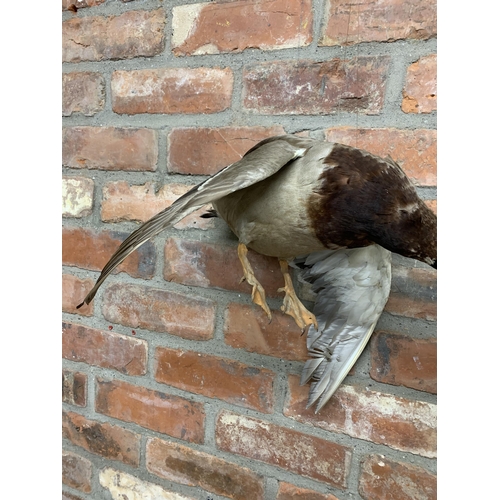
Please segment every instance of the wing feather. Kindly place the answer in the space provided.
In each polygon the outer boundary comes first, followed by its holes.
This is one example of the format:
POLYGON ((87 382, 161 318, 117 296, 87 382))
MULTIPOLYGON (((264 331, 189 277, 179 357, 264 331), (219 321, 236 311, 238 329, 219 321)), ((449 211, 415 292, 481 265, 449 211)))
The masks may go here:
POLYGON ((309 145, 305 140, 298 141, 295 137, 282 136, 268 140, 262 141, 262 146, 258 145, 251 150, 240 160, 226 167, 205 181, 196 186, 179 198, 170 206, 147 221, 124 241, 106 264, 93 288, 77 308, 90 303, 100 286, 110 273, 131 253, 157 234, 172 226, 192 212, 205 205, 236 191, 250 186, 274 174, 289 162, 304 155, 309 145))
POLYGON ((368 247, 317 252, 306 257, 296 259, 295 263, 305 267, 304 279, 312 284, 312 290, 318 294, 313 311, 318 322, 318 330, 311 326, 308 333, 307 346, 311 359, 305 363, 302 374, 301 383, 303 384, 312 379, 307 407, 317 402, 316 413, 320 410, 335 392, 364 349, 385 306, 389 295, 391 276, 391 253, 378 245, 372 245, 368 247))

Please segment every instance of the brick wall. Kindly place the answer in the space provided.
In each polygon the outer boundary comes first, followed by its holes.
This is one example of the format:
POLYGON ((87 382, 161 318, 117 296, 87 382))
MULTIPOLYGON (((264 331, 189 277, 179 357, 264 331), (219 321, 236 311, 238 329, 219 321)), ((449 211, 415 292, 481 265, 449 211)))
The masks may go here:
POLYGON ((299 376, 306 354, 305 341, 291 319, 279 313, 281 277, 276 260, 250 253, 258 278, 269 292, 273 322, 251 303, 248 286, 238 283, 242 273, 236 255, 236 241, 221 220, 201 219, 196 212, 139 249, 107 281, 90 306, 75 310, 120 242, 134 229, 206 176, 235 160, 261 138, 286 132, 350 144, 396 159, 417 185, 420 195, 436 210, 436 9, 433 0, 358 2, 323 0, 170 1, 63 0, 63 499, 153 498, 158 499, 394 500, 436 499, 436 272, 395 255, 391 296, 371 342, 335 396, 319 415, 304 409, 308 388, 299 386, 299 376))

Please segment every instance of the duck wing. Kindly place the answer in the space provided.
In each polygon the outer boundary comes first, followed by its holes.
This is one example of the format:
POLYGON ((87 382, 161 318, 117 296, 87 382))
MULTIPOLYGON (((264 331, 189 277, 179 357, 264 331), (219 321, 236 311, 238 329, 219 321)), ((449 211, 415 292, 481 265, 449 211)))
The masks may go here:
POLYGON ((308 139, 291 136, 279 136, 263 140, 251 149, 238 161, 226 167, 211 177, 196 186, 179 198, 170 206, 153 217, 132 233, 120 246, 103 269, 95 285, 82 302, 77 308, 90 303, 100 286, 110 273, 131 253, 157 234, 173 225, 197 209, 232 193, 250 186, 271 176, 291 161, 304 155, 313 142, 308 139))
POLYGON ((335 392, 365 347, 384 308, 389 295, 391 278, 391 253, 378 245, 374 244, 363 248, 331 250, 317 252, 295 260, 294 263, 306 268, 303 278, 312 284, 312 289, 317 295, 313 311, 318 322, 317 331, 311 324, 307 337, 307 346, 311 359, 305 363, 302 374, 301 385, 312 379, 307 407, 318 401, 316 412, 320 410, 335 392))

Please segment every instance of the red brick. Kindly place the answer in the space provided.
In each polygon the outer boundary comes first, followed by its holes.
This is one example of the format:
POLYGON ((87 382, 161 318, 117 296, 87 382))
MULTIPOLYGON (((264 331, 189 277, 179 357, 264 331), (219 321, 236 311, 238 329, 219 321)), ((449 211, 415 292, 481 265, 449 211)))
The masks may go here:
POLYGON ((66 485, 79 490, 88 494, 91 491, 92 463, 85 458, 70 452, 63 451, 62 456, 62 482, 66 485))
MULTIPOLYGON (((165 253, 164 276, 165 280, 188 285, 206 287, 213 287, 227 290, 231 290, 250 294, 252 289, 246 282, 240 282, 243 275, 242 267, 237 254, 237 248, 229 245, 203 243, 198 241, 184 240, 176 238, 169 238, 165 245, 165 253)), ((248 258, 258 279, 264 288, 268 296, 275 297, 280 296, 277 289, 284 286, 284 281, 279 266, 278 259, 262 255, 250 250, 248 254, 248 258)))
POLYGON ((268 137, 285 134, 284 128, 280 126, 270 127, 233 127, 211 128, 180 128, 172 130, 168 137, 169 146, 168 151, 168 169, 172 172, 188 174, 213 175, 223 168, 237 161, 252 147, 260 141, 268 137))
POLYGON ((437 130, 421 129, 412 130, 408 129, 363 129, 347 127, 331 128, 326 131, 326 140, 333 142, 337 142, 361 148, 383 157, 389 155, 399 164, 414 183, 423 186, 435 186, 437 182, 437 130))
POLYGON ((436 271, 430 268, 414 268, 398 266, 392 266, 392 275, 391 290, 385 310, 392 314, 408 317, 419 318, 436 321, 437 317, 437 275, 436 271))
POLYGON ((435 54, 422 57, 408 67, 405 86, 403 92, 402 110, 406 113, 429 113, 437 109, 437 58, 435 54))
MULTIPOLYGON (((135 221, 144 222, 170 205, 178 198, 192 188, 193 186, 174 183, 165 185, 157 191, 153 182, 148 182, 143 185, 132 185, 125 181, 107 183, 103 189, 103 198, 101 206, 101 219, 106 222, 135 221)), ((215 226, 213 220, 199 217, 207 211, 207 206, 194 212, 176 224, 174 228, 178 229, 195 228, 206 230, 215 226)))
POLYGON ((62 370, 62 398, 63 402, 82 407, 85 407, 87 402, 87 374, 70 370, 62 370))
POLYGON ((437 20, 436 5, 434 1, 422 0, 414 0, 410 2, 403 2, 396 0, 381 0, 369 3, 359 0, 353 3, 349 0, 329 0, 325 9, 326 17, 320 45, 349 45, 364 42, 389 42, 401 39, 428 39, 436 36, 437 30, 437 20))
POLYGON ((62 0, 62 11, 66 10, 73 5, 78 9, 79 9, 96 6, 101 4, 105 2, 107 0, 62 0))
POLYGON ((223 1, 183 5, 173 8, 173 32, 172 39, 173 53, 178 56, 183 55, 214 54, 224 52, 240 52, 248 48, 257 48, 263 50, 294 48, 310 44, 312 40, 312 11, 311 0, 241 0, 229 2, 223 1))
POLYGON ((86 419, 86 418, 78 414, 70 412, 63 412, 62 422, 63 424, 63 436, 74 444, 83 448, 90 452, 112 460, 118 460, 126 464, 137 467, 139 464, 140 440, 140 435, 117 426, 86 419))
POLYGON ((221 399, 230 403, 267 413, 271 413, 273 409, 273 383, 276 375, 271 371, 263 368, 253 367, 236 361, 206 354, 159 347, 156 352, 156 365, 155 380, 191 392, 201 394, 208 397, 221 399))
POLYGON ((90 279, 83 280, 77 277, 63 273, 62 280, 62 310, 67 313, 78 314, 82 316, 92 316, 94 311, 94 304, 92 303, 87 306, 77 310, 76 306, 81 303, 87 294, 93 287, 93 281, 90 279))
POLYGON ((213 337, 215 317, 215 302, 211 300, 201 297, 135 285, 125 285, 117 284, 108 287, 104 295, 103 315, 109 321, 119 323, 132 328, 143 328, 159 332, 165 332, 192 340, 207 340, 213 337))
POLYGON ((69 127, 63 129, 63 166, 71 168, 82 168, 108 170, 143 171, 155 171, 158 158, 158 134, 155 130, 134 128, 100 127, 88 127, 69 127))
POLYGON ((394 449, 433 458, 436 454, 436 406, 430 403, 408 399, 378 392, 366 390, 355 386, 342 385, 325 406, 316 415, 313 407, 306 409, 309 389, 309 384, 299 386, 300 377, 292 375, 289 379, 290 396, 284 411, 285 415, 297 421, 325 429, 331 432, 340 432, 356 438, 388 446, 394 449))
POLYGON ((172 114, 177 113, 189 114, 198 113, 217 113, 229 108, 231 104, 233 84, 233 75, 230 68, 175 68, 147 69, 128 71, 113 71, 111 82, 113 112, 123 114, 156 113, 172 114))
POLYGON ((62 115, 69 116, 75 113, 80 113, 86 116, 92 116, 104 108, 105 98, 105 87, 104 79, 100 73, 92 72, 76 72, 63 74, 62 115))
POLYGON ((252 471, 209 454, 195 450, 179 444, 167 442, 154 438, 148 441, 146 451, 146 465, 148 470, 162 478, 178 483, 193 486, 197 486, 213 493, 237 500, 264 500, 264 485, 263 478, 252 471))
POLYGON ((101 486, 109 490, 112 498, 118 500, 196 500, 195 498, 182 495, 171 490, 167 490, 156 484, 142 480, 137 477, 119 470, 110 468, 106 468, 100 471, 99 478, 101 486))
POLYGON ((305 361, 309 358, 306 346, 306 340, 291 317, 279 311, 273 310, 271 323, 263 311, 250 305, 243 305, 235 303, 230 303, 227 308, 225 318, 224 329, 225 343, 235 348, 242 348, 249 352, 253 352, 290 360, 305 361))
POLYGON ((329 494, 323 494, 307 489, 298 487, 289 483, 283 482, 279 482, 279 490, 277 495, 276 500, 338 500, 338 498, 333 495, 329 494))
MULTIPOLYGON (((63 264, 91 270, 101 271, 121 242, 127 237, 128 233, 109 231, 98 232, 80 228, 63 228, 62 243, 63 264)), ((147 242, 135 251, 117 268, 119 273, 123 271, 131 276, 146 279, 151 279, 154 273, 156 258, 154 246, 151 242, 147 242)))
POLYGON ((351 454, 350 449, 335 443, 318 438, 264 421, 236 414, 223 410, 219 415, 216 422, 216 442, 219 449, 271 464, 285 469, 293 473, 328 483, 340 488, 346 488, 346 479, 350 468, 351 454))
POLYGON ((388 459, 381 455, 370 455, 363 460, 359 486, 359 492, 362 498, 366 500, 435 500, 437 497, 437 482, 436 477, 422 468, 411 464, 398 462, 388 459))
POLYGON ((128 59, 136 57, 149 57, 160 54, 164 49, 165 42, 164 37, 165 13, 163 9, 151 11, 130 11, 118 16, 103 17, 99 16, 75 17, 63 22, 62 38, 63 44, 63 62, 97 61, 115 59, 128 59))
POLYGON ((388 56, 361 56, 347 60, 333 59, 325 62, 305 61, 285 61, 257 63, 246 66, 243 73, 244 95, 244 107, 248 110, 265 114, 308 114, 317 115, 341 112, 350 112, 362 114, 375 115, 381 112, 384 102, 385 89, 390 60, 388 56))
POLYGON ((188 441, 198 443, 203 443, 204 437, 204 425, 205 415, 202 403, 191 402, 183 398, 137 386, 120 381, 108 381, 97 379, 96 411, 126 422, 131 422, 155 431, 188 441))
POLYGON ((63 338, 62 343, 63 357, 69 360, 83 362, 91 365, 114 369, 129 375, 142 375, 146 373, 147 350, 146 341, 127 336, 86 327, 82 325, 67 323, 63 323, 63 338))
POLYGON ((394 385, 401 385, 411 388, 436 394, 437 390, 437 346, 436 339, 416 339, 403 335, 387 332, 376 332, 371 342, 371 365, 370 376, 377 381, 394 385))
POLYGON ((85 177, 64 177, 62 181, 62 197, 63 217, 70 217, 81 218, 90 214, 92 210, 94 184, 93 180, 85 177))

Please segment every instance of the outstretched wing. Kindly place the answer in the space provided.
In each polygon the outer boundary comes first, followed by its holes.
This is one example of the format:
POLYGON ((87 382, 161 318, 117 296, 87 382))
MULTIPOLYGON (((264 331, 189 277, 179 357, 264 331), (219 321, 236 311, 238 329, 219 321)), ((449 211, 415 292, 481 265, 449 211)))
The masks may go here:
POLYGON ((312 290, 318 294, 313 311, 318 322, 318 331, 311 325, 307 337, 307 346, 311 359, 305 363, 302 374, 301 385, 312 379, 307 407, 309 407, 319 399, 316 410, 317 413, 335 392, 365 347, 384 308, 389 295, 391 278, 391 253, 378 245, 372 245, 362 248, 315 252, 294 262, 307 269, 303 276, 305 280, 312 284, 312 290))
POLYGON ((151 238, 163 230, 173 225, 200 207, 217 200, 233 192, 243 189, 264 179, 274 174, 285 165, 296 158, 303 156, 309 147, 309 142, 305 139, 300 139, 293 136, 282 136, 264 140, 253 148, 240 160, 226 167, 179 198, 170 206, 150 219, 128 237, 120 246, 103 269, 95 285, 82 302, 77 308, 90 303, 99 288, 108 275, 131 253, 151 238))

